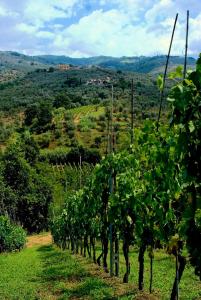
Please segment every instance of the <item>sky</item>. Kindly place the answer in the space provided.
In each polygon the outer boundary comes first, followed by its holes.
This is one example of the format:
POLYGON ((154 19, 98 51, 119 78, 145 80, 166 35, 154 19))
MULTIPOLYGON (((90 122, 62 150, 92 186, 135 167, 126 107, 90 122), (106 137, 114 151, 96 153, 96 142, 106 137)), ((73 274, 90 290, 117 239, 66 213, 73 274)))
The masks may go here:
POLYGON ((177 25, 173 47, 172 54, 177 55, 184 55, 185 43, 186 15, 186 11, 190 9, 189 55, 197 57, 201 50, 201 0, 0 0, 0 50, 5 51, 17 51, 24 54, 31 55, 47 54, 64 55, 74 57, 86 57, 102 55, 119 57, 122 56, 141 56, 139 55, 152 56, 162 54, 167 54, 173 25, 176 13, 180 13, 177 25))

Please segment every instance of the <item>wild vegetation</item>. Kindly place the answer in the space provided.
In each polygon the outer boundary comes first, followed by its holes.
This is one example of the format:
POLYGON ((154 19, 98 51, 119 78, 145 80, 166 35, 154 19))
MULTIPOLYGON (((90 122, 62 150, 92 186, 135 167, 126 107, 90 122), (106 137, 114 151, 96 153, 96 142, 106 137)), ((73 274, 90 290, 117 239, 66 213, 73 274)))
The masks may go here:
POLYGON ((26 234, 24 230, 20 227, 13 224, 12 224, 8 218, 4 216, 0 216, 0 253, 7 251, 20 250, 22 249, 25 244, 26 240, 26 234))
POLYGON ((20 134, 13 143, 6 148, 5 152, 1 155, 0 162, 0 204, 1 214, 9 216, 13 221, 18 222, 29 232, 39 232, 48 228, 48 207, 52 200, 52 190, 47 180, 42 176, 40 167, 37 162, 39 150, 33 139, 28 133, 24 133, 21 137, 20 134))
MULTIPOLYGON (((57 286, 51 285, 51 296, 60 295, 62 300, 71 297, 85 297, 90 295, 91 299, 112 299, 119 296, 103 281, 92 277, 76 264, 76 259, 70 253, 87 255, 113 277, 118 275, 123 283, 131 282, 136 291, 122 295, 122 299, 129 299, 138 294, 137 283, 140 291, 144 289, 158 297, 175 300, 179 291, 182 299, 200 299, 201 262, 201 250, 199 242, 201 234, 200 173, 200 118, 201 58, 197 61, 196 71, 190 72, 184 81, 181 67, 169 75, 165 91, 171 108, 164 103, 160 123, 156 122, 158 114, 158 91, 156 78, 152 75, 147 75, 120 70, 119 62, 114 62, 116 70, 106 69, 100 66, 76 68, 72 66, 68 71, 60 71, 50 58, 41 58, 34 62, 25 57, 20 57, 26 60, 26 66, 32 66, 18 76, 5 79, 0 85, 1 96, 0 133, 0 252, 21 250, 25 243, 25 231, 32 234, 51 229, 54 241, 64 252, 53 246, 25 250, 10 256, 6 254, 0 256, 0 261, 16 264, 19 257, 24 264, 25 275, 18 274, 25 282, 28 271, 25 265, 33 254, 35 267, 31 276, 35 278, 39 272, 42 280, 31 286, 30 295, 23 289, 23 299, 47 299, 50 295, 44 285, 55 277, 57 286), (44 259, 54 263, 53 269, 48 269, 47 279, 43 277, 44 259), (65 287, 70 276, 75 276, 78 287, 65 287), (165 268, 168 274, 168 288, 161 279, 165 268), (131 142, 131 129, 132 115, 134 119, 134 142, 131 142), (132 111, 130 101, 133 92, 134 98, 134 111, 132 111), (65 269, 64 265, 68 260, 69 264, 65 269), (40 293, 44 287, 44 294, 40 293)), ((8 297, 9 292, 14 295, 20 285, 18 281, 15 288, 6 290, 5 284, 0 281, 0 297, 8 297)), ((147 71, 149 67, 140 60, 138 66, 147 71)), ((163 87, 164 83, 161 76, 158 81, 159 87, 163 87)), ((111 66, 109 60, 103 63, 111 66)), ((18 54, 11 54, 16 59, 18 54)), ((86 261, 79 256, 79 260, 86 261)))

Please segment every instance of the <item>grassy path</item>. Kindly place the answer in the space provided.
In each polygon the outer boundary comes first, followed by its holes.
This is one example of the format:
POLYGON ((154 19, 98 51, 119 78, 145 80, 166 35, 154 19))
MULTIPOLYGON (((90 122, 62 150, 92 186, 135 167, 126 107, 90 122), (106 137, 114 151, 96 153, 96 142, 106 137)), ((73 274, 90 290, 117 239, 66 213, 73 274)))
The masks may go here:
MULTIPOLYGON (((122 284, 122 279, 110 278, 107 274, 100 270, 100 268, 89 260, 78 255, 72 255, 67 251, 62 251, 53 245, 49 234, 34 236, 28 238, 27 247, 21 252, 0 255, 0 300, 29 300, 66 299, 73 300, 80 299, 97 300, 102 299, 109 300, 129 300, 133 299, 140 300, 169 299, 169 291, 172 284, 172 265, 171 258, 167 258, 166 255, 160 252, 156 255, 154 268, 155 270, 154 278, 155 295, 162 293, 162 297, 158 298, 155 296, 144 293, 139 293, 132 283, 137 281, 137 271, 131 273, 130 280, 131 284, 122 284), (164 274, 161 273, 161 268, 164 268, 164 274)), ((201 282, 193 276, 191 267, 186 269, 180 288, 184 291, 180 295, 180 300, 196 300, 201 299, 201 282)), ((133 251, 131 261, 132 265, 137 267, 137 254, 133 251)), ((147 273, 149 276, 148 267, 148 260, 145 259, 145 270, 147 270, 144 283, 148 282, 147 273)), ((124 262, 120 256, 120 268, 121 278, 124 270, 124 262)))
MULTIPOLYGON (((68 251, 63 252, 51 244, 51 237, 48 235, 38 235, 40 236, 30 237, 27 244, 27 248, 18 253, 6 254, 0 255, 0 300, 15 300, 64 299, 69 299, 73 300, 78 299, 120 299, 124 300, 133 299, 136 292, 131 285, 124 285, 115 279, 111 279, 96 266, 80 256, 72 256, 68 251)), ((148 298, 144 295, 143 297, 135 297, 135 299, 156 299, 154 298, 148 298)))

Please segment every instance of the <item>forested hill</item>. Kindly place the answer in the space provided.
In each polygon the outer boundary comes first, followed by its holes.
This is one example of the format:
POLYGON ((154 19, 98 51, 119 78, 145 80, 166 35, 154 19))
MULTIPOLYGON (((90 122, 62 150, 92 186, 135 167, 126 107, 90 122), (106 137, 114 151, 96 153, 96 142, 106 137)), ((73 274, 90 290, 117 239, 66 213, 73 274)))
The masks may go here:
MULTIPOLYGON (((37 56, 28 56, 15 52, 7 51, 9 52, 0 52, 0 72, 7 70, 15 70, 21 72, 31 71, 38 68, 46 68, 49 66, 61 64, 68 64, 85 67, 90 66, 99 66, 105 68, 110 68, 116 70, 129 71, 141 73, 154 73, 152 74, 163 72, 164 67, 166 59, 166 56, 164 55, 149 57, 142 56, 138 57, 121 57, 101 56, 85 58, 73 58, 66 56, 47 55, 37 56)), ((172 56, 169 65, 170 69, 175 68, 175 67, 184 63, 184 58, 179 56, 172 56)), ((195 65, 195 59, 190 57, 188 59, 188 66, 193 69, 195 65)))
POLYGON ((147 74, 145 76, 138 73, 116 71, 98 67, 84 68, 73 68, 69 70, 62 71, 53 66, 47 69, 39 68, 32 72, 28 72, 25 76, 6 82, 0 83, 1 98, 0 105, 0 109, 7 110, 11 108, 16 108, 25 107, 29 104, 45 100, 49 100, 52 104, 57 94, 64 93, 68 95, 72 101, 68 102, 68 108, 71 108, 83 105, 96 104, 101 103, 104 99, 109 99, 111 92, 111 83, 113 83, 115 90, 115 97, 119 99, 128 99, 130 94, 130 86, 131 78, 133 78, 136 93, 142 101, 149 103, 153 101, 156 102, 158 98, 158 92, 155 78, 147 74))
POLYGON ((22 76, 28 72, 34 71, 35 69, 40 68, 46 68, 49 66, 48 65, 42 62, 36 61, 33 57, 24 55, 17 52, 5 51, 0 51, 0 81, 4 80, 5 79, 11 79, 22 76))
MULTIPOLYGON (((163 71, 166 59, 165 55, 149 57, 142 56, 138 57, 119 57, 121 58, 106 56, 101 56, 85 58, 73 58, 65 56, 43 55, 45 56, 39 56, 35 58, 42 63, 57 64, 70 64, 80 66, 85 66, 94 65, 109 68, 115 69, 116 70, 129 71, 141 73, 159 73, 163 71)), ((179 65, 183 65, 184 61, 184 58, 179 56, 172 56, 170 60, 170 68, 174 68, 179 65)), ((195 66, 195 59, 190 57, 188 59, 188 64, 191 68, 195 66)))

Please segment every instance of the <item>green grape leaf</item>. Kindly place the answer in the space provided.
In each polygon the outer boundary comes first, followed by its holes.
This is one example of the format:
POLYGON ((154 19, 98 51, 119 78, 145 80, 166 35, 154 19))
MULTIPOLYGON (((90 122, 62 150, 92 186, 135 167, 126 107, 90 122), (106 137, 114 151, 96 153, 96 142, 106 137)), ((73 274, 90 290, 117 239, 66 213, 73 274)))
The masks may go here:
POLYGON ((183 67, 182 66, 178 66, 175 71, 170 73, 168 77, 170 79, 176 79, 183 78, 183 67))
POLYGON ((201 73, 201 52, 200 54, 196 64, 196 71, 200 73, 201 73))
POLYGON ((197 209, 195 215, 195 223, 197 227, 201 229, 201 209, 197 209))
POLYGON ((163 76, 161 75, 159 75, 157 79, 157 85, 160 91, 163 89, 164 83, 163 76))
POLYGON ((195 127, 193 121, 190 121, 188 125, 189 129, 191 133, 195 130, 195 127))

